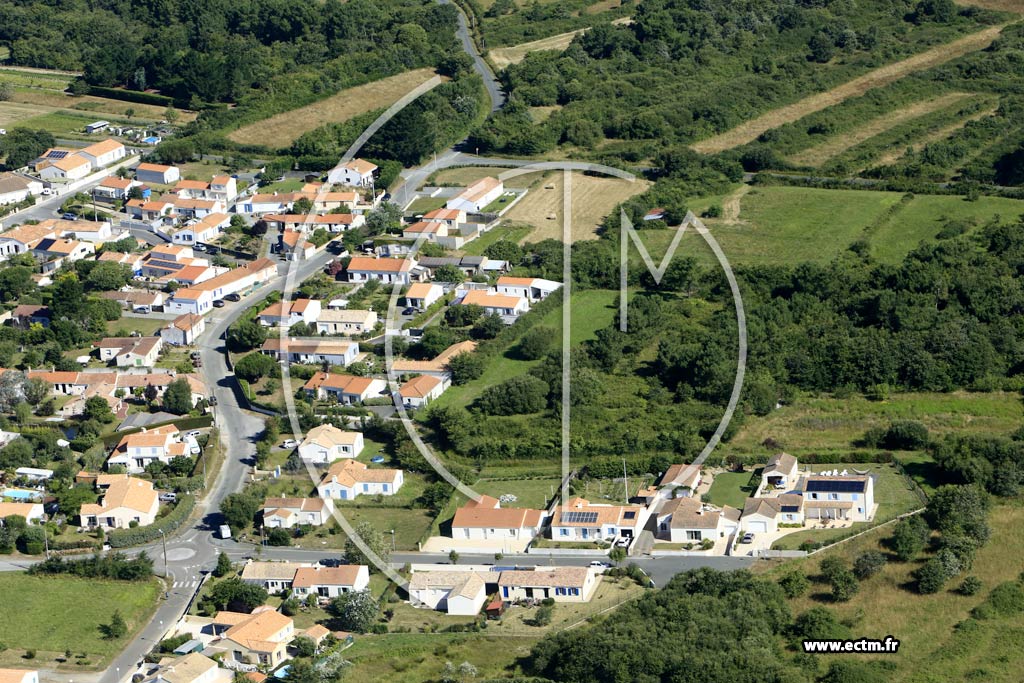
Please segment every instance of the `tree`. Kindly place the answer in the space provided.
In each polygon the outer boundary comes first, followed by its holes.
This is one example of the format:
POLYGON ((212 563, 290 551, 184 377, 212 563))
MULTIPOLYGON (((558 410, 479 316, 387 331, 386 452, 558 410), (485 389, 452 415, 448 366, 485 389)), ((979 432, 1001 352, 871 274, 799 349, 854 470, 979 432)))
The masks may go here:
POLYGON ((50 391, 50 387, 46 382, 39 378, 33 378, 26 381, 23 389, 25 400, 31 405, 35 406, 39 404, 49 396, 50 391))
POLYGON ((248 229, 248 234, 254 237, 262 237, 268 232, 269 226, 266 220, 261 219, 254 222, 248 229))
POLYGON ((452 383, 456 385, 461 385, 478 378, 482 375, 485 368, 485 363, 483 358, 480 354, 473 352, 464 352, 453 357, 448 360, 446 367, 450 374, 452 379, 452 383))
POLYGON ((291 542, 291 534, 285 529, 276 527, 269 530, 266 535, 268 545, 273 546, 289 546, 291 542))
POLYGON ((85 283, 91 291, 115 291, 121 289, 129 280, 131 273, 129 268, 122 264, 106 261, 96 262, 85 278, 85 283))
MULTIPOLYGON (((434 482, 427 486, 417 501, 426 508, 436 514, 440 512, 450 497, 453 490, 451 486, 443 481, 434 482)), ((403 441, 403 444, 408 443, 415 449, 415 444, 412 444, 411 440, 403 441)), ((416 451, 418 455, 418 449, 416 451)))
POLYGON ((265 603, 268 597, 267 591, 263 587, 246 583, 237 577, 227 579, 214 583, 208 595, 208 599, 215 605, 221 609, 227 609, 234 611, 250 612, 265 603))
POLYGON ((543 357, 551 348, 558 335, 557 331, 550 327, 541 325, 536 325, 525 332, 520 339, 517 348, 518 353, 524 360, 537 360, 543 357))
POLYGON ((329 606, 330 612, 337 618, 342 629, 358 633, 367 633, 377 620, 379 613, 379 604, 367 590, 347 592, 332 600, 329 606))
POLYGON ((219 554, 216 567, 213 571, 213 576, 218 578, 228 575, 232 570, 232 563, 229 556, 223 551, 219 554))
POLYGON ((9 100, 13 97, 14 89, 11 83, 6 81, 0 81, 0 102, 9 100))
POLYGON ((26 379, 24 373, 16 370, 8 370, 0 375, 0 412, 11 412, 15 406, 24 399, 24 386, 26 379))
MULTIPOLYGON (((390 540, 386 541, 381 533, 369 522, 361 522, 355 528, 356 534, 379 559, 385 563, 389 561, 391 548, 390 540)), ((347 563, 368 565, 371 571, 376 571, 377 563, 372 561, 359 547, 351 537, 345 541, 344 554, 347 563)))
POLYGON ((448 556, 449 561, 452 565, 456 565, 460 557, 459 553, 455 549, 451 549, 448 556))
POLYGON ((395 204, 390 202, 384 202, 376 209, 367 214, 365 224, 370 235, 377 235, 400 227, 403 216, 403 210, 395 204))
POLYGON ((465 279, 465 273, 456 266, 448 264, 444 264, 435 269, 433 276, 434 282, 455 283, 462 283, 465 279))
POLYGON ((929 527, 920 516, 914 515, 902 519, 896 524, 892 535, 889 540, 889 544, 897 557, 900 561, 907 562, 916 557, 924 548, 930 535, 929 527))
POLYGON ((882 570, 885 566, 887 561, 885 555, 876 551, 867 551, 858 556, 854 562, 853 571, 857 578, 863 580, 872 576, 882 570))
POLYGON ((534 413, 543 409, 547 403, 547 399, 550 389, 546 382, 530 375, 522 375, 505 381, 497 385, 485 389, 476 402, 476 407, 482 412, 492 415, 510 415, 534 413))
POLYGON ((814 607, 795 618, 791 631, 797 640, 842 640, 850 637, 849 631, 836 617, 833 612, 823 607, 814 607))
POLYGON ((240 378, 247 381, 252 382, 258 381, 260 378, 269 376, 274 377, 279 376, 280 371, 280 367, 277 362, 270 356, 258 352, 254 352, 244 357, 237 362, 235 366, 235 374, 240 378))
POLYGON ((983 544, 988 540, 990 533, 987 517, 991 502, 990 497, 980 485, 959 486, 955 485, 946 485, 937 489, 929 499, 924 515, 929 524, 944 535, 965 536, 983 544))
POLYGON ((843 567, 842 569, 833 573, 829 580, 831 586, 833 599, 842 602, 848 601, 852 596, 856 594, 859 588, 859 584, 857 578, 850 569, 843 567))
POLYGON ((917 587, 919 592, 923 594, 933 594, 940 591, 949 577, 941 561, 940 562, 935 556, 914 572, 914 576, 917 580, 917 587))
POLYGON ((608 556, 611 561, 617 566, 626 559, 627 555, 626 550, 621 547, 617 546, 610 549, 608 556))
POLYGON ((51 312, 53 319, 82 320, 86 307, 86 300, 82 284, 74 273, 66 273, 57 277, 51 289, 52 297, 50 305, 51 312))
POLYGON ((256 514, 260 510, 262 503, 262 497, 255 491, 247 491, 231 494, 225 497, 221 504, 221 512, 229 526, 236 532, 241 530, 252 524, 256 514))
POLYGON ((787 598, 795 598, 801 596, 808 590, 810 583, 804 573, 798 570, 793 570, 785 574, 779 578, 778 583, 784 592, 787 598))
POLYGON ((101 626, 101 630, 105 638, 111 640, 122 638, 127 634, 127 625, 119 610, 115 610, 111 618, 110 623, 101 626))
POLYGON ((168 384, 165 390, 163 398, 163 405, 164 409, 171 413, 178 415, 183 415, 188 413, 193 409, 192 394, 192 389, 187 379, 183 377, 179 377, 168 384))
POLYGON ((116 418, 106 399, 100 396, 92 396, 85 401, 83 412, 83 416, 88 420, 95 420, 102 423, 110 423, 116 418))
POLYGON ((159 394, 158 390, 153 384, 148 384, 143 391, 143 395, 147 402, 151 403, 156 400, 159 394))
POLYGON ((228 330, 227 341, 230 348, 235 351, 245 351, 259 347, 267 340, 268 336, 266 328, 253 320, 246 320, 235 324, 228 330))
POLYGON ((299 636, 294 639, 291 644, 296 651, 297 656, 302 657, 313 657, 316 652, 316 644, 311 638, 304 636, 299 636))
POLYGON ((309 214, 313 208, 313 202, 307 197, 302 197, 293 202, 292 214, 303 215, 303 216, 309 214))
POLYGON ((482 317, 476 322, 470 332, 471 337, 482 340, 495 338, 505 328, 505 324, 500 315, 495 314, 482 317))

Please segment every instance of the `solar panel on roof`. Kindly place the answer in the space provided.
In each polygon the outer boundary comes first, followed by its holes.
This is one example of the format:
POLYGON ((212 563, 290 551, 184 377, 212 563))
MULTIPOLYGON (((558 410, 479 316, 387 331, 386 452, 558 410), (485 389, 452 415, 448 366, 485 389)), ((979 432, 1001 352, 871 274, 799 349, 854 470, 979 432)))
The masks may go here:
POLYGON ((862 492, 865 487, 865 482, 861 480, 849 481, 851 480, 840 480, 812 479, 806 483, 806 490, 810 492, 837 492, 847 493, 862 492))
POLYGON ((69 151, 61 150, 52 150, 47 154, 47 158, 52 159, 58 160, 63 159, 71 153, 69 151))
POLYGON ((561 521, 568 523, 596 523, 598 517, 598 513, 594 512, 566 511, 561 514, 561 521))
POLYGON ((634 519, 636 515, 635 511, 625 511, 623 517, 624 515, 624 519, 634 519))

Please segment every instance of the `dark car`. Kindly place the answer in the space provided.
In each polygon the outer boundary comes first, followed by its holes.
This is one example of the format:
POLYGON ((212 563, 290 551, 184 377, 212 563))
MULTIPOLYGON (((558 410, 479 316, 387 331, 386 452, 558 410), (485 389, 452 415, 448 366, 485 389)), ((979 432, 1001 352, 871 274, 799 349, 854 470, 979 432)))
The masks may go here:
POLYGON ((407 307, 409 308, 405 308, 402 312, 402 315, 410 316, 412 315, 416 315, 418 311, 415 307, 407 307))
POLYGON ((225 305, 225 301, 222 299, 218 299, 213 301, 213 306, 219 308, 226 306, 225 305))
POLYGON ((230 293, 224 297, 225 300, 233 302, 237 302, 241 300, 241 296, 236 293, 230 293))

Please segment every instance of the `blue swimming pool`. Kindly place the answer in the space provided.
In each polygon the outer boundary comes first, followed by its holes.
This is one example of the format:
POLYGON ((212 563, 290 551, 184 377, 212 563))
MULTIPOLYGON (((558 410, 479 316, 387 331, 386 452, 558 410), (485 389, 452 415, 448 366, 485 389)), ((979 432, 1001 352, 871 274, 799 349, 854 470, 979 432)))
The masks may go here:
POLYGON ((36 491, 17 489, 5 489, 2 495, 6 498, 10 498, 20 500, 33 500, 39 498, 40 494, 36 491))

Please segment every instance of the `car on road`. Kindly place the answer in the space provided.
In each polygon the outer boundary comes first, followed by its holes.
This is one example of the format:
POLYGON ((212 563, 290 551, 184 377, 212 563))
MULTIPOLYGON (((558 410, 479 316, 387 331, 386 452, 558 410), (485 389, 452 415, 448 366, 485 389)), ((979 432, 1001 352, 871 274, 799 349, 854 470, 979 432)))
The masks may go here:
POLYGON ((65 220, 74 221, 78 219, 78 215, 71 213, 65 213, 62 215, 62 219, 65 220))
POLYGON ((224 300, 222 299, 218 299, 213 301, 213 306, 218 308, 222 308, 226 305, 224 300))
POLYGON ((224 296, 225 301, 237 302, 241 300, 241 296, 236 293, 230 293, 224 296))
POLYGON ((293 439, 287 439, 281 444, 281 448, 286 449, 293 449, 298 446, 298 442, 293 439))
POLYGON ((192 248, 196 251, 205 252, 207 248, 206 248, 205 244, 201 243, 195 243, 192 248))
POLYGON ((147 314, 151 313, 151 307, 148 305, 138 305, 133 308, 133 312, 137 314, 147 314))
POLYGON ((190 358, 194 360, 199 359, 201 356, 201 352, 197 350, 196 351, 192 351, 190 354, 190 358))
POLYGON ((753 532, 746 532, 742 537, 739 542, 743 544, 749 544, 753 542, 755 535, 753 532))
POLYGON ((591 567, 609 568, 613 565, 607 562, 599 561, 596 560, 589 563, 590 568, 591 567))

